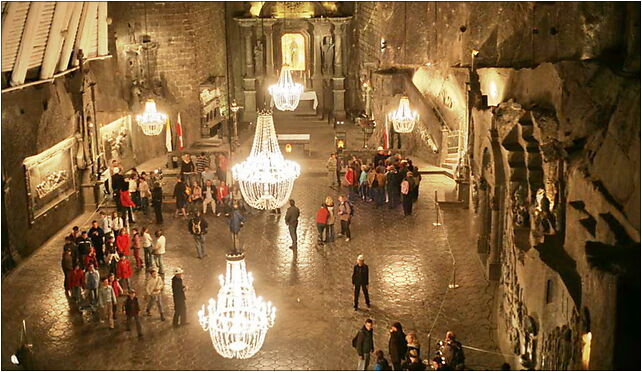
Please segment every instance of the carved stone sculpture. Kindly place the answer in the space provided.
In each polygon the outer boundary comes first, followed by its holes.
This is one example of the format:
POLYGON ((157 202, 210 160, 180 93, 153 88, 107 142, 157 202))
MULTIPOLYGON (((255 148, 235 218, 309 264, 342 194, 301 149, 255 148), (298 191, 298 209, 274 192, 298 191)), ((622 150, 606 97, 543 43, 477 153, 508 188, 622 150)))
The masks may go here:
POLYGON ((326 75, 331 75, 333 72, 334 50, 334 44, 331 37, 327 36, 324 40, 323 48, 322 50, 323 72, 326 75))
POLYGON ((521 227, 527 227, 529 223, 529 215, 528 208, 526 200, 526 192, 522 186, 523 185, 519 185, 513 194, 512 201, 512 205, 513 221, 516 226, 521 227))

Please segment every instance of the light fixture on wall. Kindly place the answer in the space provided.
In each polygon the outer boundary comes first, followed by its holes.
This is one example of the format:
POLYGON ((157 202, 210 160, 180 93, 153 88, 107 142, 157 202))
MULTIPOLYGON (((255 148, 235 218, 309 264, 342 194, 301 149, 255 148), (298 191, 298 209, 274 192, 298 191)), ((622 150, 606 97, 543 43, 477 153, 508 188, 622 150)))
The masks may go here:
POLYGON ((277 84, 272 85, 269 87, 269 91, 273 98, 276 108, 282 111, 293 111, 297 108, 302 93, 304 89, 303 85, 294 82, 292 78, 291 72, 288 66, 283 66, 277 84))
POLYGON ((416 111, 411 111, 409 103, 409 100, 407 96, 402 96, 399 103, 397 110, 389 114, 389 120, 392 122, 394 130, 399 133, 409 133, 413 131, 415 124, 419 121, 419 116, 416 111))
POLYGON ((209 331, 213 346, 220 355, 226 358, 246 359, 255 355, 262 347, 268 329, 274 325, 276 308, 269 302, 265 303, 261 297, 257 297, 254 290, 252 273, 247 273, 244 254, 235 252, 226 255, 226 274, 218 276, 221 287, 218 293, 217 300, 210 298, 206 309, 204 304, 198 312, 199 322, 205 331, 209 331))
POLYGON ((159 135, 162 131, 166 123, 167 119, 167 115, 156 110, 156 105, 154 100, 150 99, 145 102, 145 111, 141 114, 136 116, 136 120, 141 128, 144 134, 150 136, 159 135))
POLYGON ((300 175, 300 166, 296 162, 285 160, 279 147, 271 112, 259 112, 253 144, 251 152, 246 160, 232 167, 233 178, 238 181, 240 189, 245 201, 251 206, 258 209, 271 210, 281 207, 289 199, 295 179, 300 175))

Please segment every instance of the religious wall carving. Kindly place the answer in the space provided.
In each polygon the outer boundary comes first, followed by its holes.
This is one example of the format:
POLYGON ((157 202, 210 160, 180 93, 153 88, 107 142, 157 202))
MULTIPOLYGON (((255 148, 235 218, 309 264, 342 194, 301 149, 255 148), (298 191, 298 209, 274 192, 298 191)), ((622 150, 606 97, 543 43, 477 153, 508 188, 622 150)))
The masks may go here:
POLYGON ((523 186, 520 183, 515 190, 512 197, 512 205, 513 223, 518 227, 528 227, 530 222, 530 218, 527 200, 528 198, 527 192, 523 186))
POLYGON ((321 59, 322 57, 323 74, 328 76, 333 74, 334 54, 335 45, 331 36, 327 36, 323 38, 322 52, 321 59))

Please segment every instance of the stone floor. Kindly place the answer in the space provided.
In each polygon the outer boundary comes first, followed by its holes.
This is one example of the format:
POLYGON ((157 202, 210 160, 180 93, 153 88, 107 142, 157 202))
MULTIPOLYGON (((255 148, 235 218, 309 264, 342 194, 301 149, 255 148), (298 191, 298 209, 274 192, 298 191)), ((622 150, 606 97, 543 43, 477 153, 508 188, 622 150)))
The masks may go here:
MULTIPOLYGON (((464 210, 451 207, 443 211, 444 225, 435 227, 434 190, 452 187, 452 181, 441 175, 425 175, 413 216, 404 218, 401 210, 376 209, 370 204, 357 202, 351 243, 340 240, 322 247, 316 245, 315 211, 324 197, 338 194, 326 186, 323 172, 306 172, 296 182, 292 195, 301 210, 298 253, 289 249, 290 239, 282 218, 265 213, 251 215, 241 233, 248 269, 254 274, 256 294, 271 301, 277 309, 275 326, 269 330, 263 347, 253 358, 246 360, 228 360, 218 355, 213 348, 208 333, 201 329, 195 312, 219 290, 218 277, 225 269, 224 253, 231 244, 225 217, 206 216, 211 227, 206 239, 208 257, 199 261, 185 221, 167 214, 164 226, 168 242, 165 264, 169 273, 178 266, 185 270, 184 280, 189 289, 187 295, 189 325, 177 329, 171 328, 171 321, 161 322, 157 316, 142 319, 145 337, 140 340, 125 330, 121 315, 114 331, 71 309, 62 287, 63 276, 60 267, 60 254, 64 236, 73 225, 87 226, 94 216, 88 213, 77 218, 2 281, 2 369, 12 369, 9 358, 18 343, 20 324, 25 319, 40 369, 115 369, 119 370, 162 369, 166 370, 209 369, 349 370, 356 368, 356 356, 350 340, 367 317, 375 320, 375 348, 382 348, 387 355, 388 327, 395 321, 400 321, 406 330, 416 330, 424 356, 435 341, 450 329, 467 345, 498 352, 494 338, 495 327, 492 315, 494 286, 486 282, 468 232, 464 210), (350 277, 357 254, 364 254, 370 269, 371 310, 353 311, 350 277), (449 289, 455 259, 458 289, 449 289)), ((499 355, 466 350, 466 362, 471 369, 497 369, 503 361, 499 355)), ((142 272, 134 274, 133 286, 142 292, 145 277, 142 272)), ((166 291, 164 298, 167 313, 172 314, 171 291, 166 291)), ((136 225, 158 227, 140 215, 136 225)), ((327 139, 329 131, 324 127, 318 137, 327 139)), ((171 274, 164 279, 170 289, 171 274)))

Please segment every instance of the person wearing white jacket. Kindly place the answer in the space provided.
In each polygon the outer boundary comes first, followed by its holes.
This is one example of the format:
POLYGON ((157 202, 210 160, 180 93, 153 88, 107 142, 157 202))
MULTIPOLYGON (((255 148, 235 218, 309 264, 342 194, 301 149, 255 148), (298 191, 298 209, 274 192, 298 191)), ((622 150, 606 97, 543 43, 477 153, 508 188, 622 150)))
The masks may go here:
POLYGON ((148 301, 146 309, 146 316, 151 316, 150 311, 154 304, 157 304, 161 319, 161 322, 165 320, 162 303, 162 292, 164 288, 164 282, 162 277, 160 277, 155 269, 151 269, 151 276, 148 277, 146 284, 146 293, 148 297, 148 301))
POLYGON ((145 267, 148 271, 153 265, 152 251, 153 241, 151 235, 150 235, 147 227, 143 227, 141 231, 141 244, 143 248, 144 252, 144 257, 145 267))
POLYGON ((158 230, 155 234, 157 239, 153 247, 152 251, 154 263, 158 269, 158 273, 162 276, 164 275, 164 268, 162 258, 165 253, 166 239, 163 234, 162 230, 158 230))

